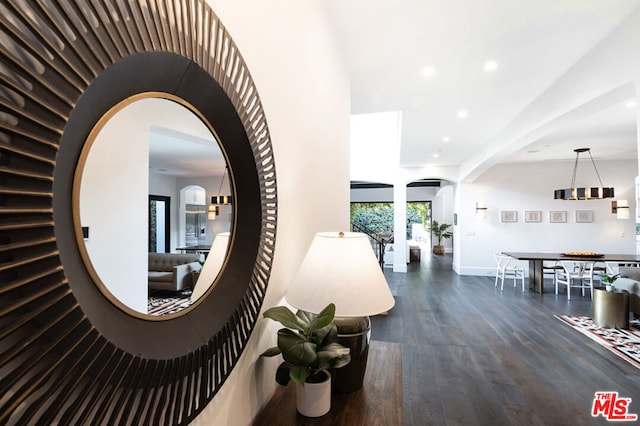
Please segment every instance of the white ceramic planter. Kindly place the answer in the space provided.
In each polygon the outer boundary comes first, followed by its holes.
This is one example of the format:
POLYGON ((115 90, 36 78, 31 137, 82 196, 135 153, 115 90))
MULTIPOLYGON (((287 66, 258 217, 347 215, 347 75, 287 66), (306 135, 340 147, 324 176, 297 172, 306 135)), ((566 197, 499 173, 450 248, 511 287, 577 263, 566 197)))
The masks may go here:
POLYGON ((296 403, 297 411, 302 415, 308 417, 319 417, 329 412, 331 404, 331 377, 329 373, 325 371, 327 377, 326 380, 320 383, 307 383, 303 386, 296 384, 296 403))

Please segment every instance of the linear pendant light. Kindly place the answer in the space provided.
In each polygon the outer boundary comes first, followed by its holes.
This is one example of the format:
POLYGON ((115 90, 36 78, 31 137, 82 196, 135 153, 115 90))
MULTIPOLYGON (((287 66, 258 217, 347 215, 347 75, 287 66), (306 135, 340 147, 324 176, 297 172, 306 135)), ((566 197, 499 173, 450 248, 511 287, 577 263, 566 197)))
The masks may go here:
POLYGON ((221 180, 219 189, 218 194, 217 196, 212 196, 211 199, 211 204, 214 205, 228 205, 233 203, 233 197, 230 195, 221 195, 221 192, 224 180, 227 173, 228 168, 226 166, 221 180))
POLYGON ((569 200, 580 200, 599 199, 614 198, 614 187, 604 187, 594 161, 590 152, 590 148, 579 148, 574 150, 576 153, 576 158, 574 166, 571 184, 571 188, 558 189, 554 191, 554 199, 569 200), (600 187, 576 187, 575 183, 578 164, 580 153, 587 152, 590 158, 599 181, 600 187))

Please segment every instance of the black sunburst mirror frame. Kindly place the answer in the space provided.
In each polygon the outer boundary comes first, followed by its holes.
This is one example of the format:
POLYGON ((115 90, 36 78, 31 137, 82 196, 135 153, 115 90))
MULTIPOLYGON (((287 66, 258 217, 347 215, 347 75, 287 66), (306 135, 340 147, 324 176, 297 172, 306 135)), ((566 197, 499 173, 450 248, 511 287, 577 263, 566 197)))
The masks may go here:
POLYGON ((276 173, 269 132, 261 102, 249 72, 230 35, 204 0, 9 0, 0 4, 0 251, 0 424, 187 424, 197 416, 225 382, 242 353, 257 320, 269 280, 276 233, 277 211, 276 173), (161 322, 133 316, 111 304, 91 279, 79 251, 72 202, 74 172, 87 135, 105 112, 123 99, 154 91, 182 101, 215 130, 230 166, 234 200, 233 235, 226 264, 214 289, 183 313, 161 322))

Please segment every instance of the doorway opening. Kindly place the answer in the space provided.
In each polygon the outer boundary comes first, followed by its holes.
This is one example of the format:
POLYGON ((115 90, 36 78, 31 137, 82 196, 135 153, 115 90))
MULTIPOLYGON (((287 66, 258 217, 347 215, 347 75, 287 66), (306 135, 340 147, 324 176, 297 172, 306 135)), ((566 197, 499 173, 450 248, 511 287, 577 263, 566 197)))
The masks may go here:
MULTIPOLYGON (((351 202, 351 227, 353 231, 362 232, 368 235, 377 258, 382 267, 393 265, 393 248, 394 240, 393 236, 394 224, 394 202, 351 202)), ((410 242, 414 241, 421 246, 430 247, 431 235, 428 230, 431 222, 432 201, 411 201, 406 203, 407 222, 406 227, 406 240, 410 242)))
POLYGON ((170 253, 170 196, 149 195, 149 205, 148 216, 149 230, 148 234, 149 238, 149 252, 158 253, 170 253))

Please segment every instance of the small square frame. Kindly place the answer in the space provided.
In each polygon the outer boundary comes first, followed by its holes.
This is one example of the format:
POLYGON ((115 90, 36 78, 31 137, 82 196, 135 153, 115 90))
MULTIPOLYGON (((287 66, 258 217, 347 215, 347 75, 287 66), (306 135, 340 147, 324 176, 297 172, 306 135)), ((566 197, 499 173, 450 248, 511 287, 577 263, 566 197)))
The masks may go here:
POLYGON ((508 211, 505 210, 501 211, 501 222, 517 222, 517 211, 508 211))
POLYGON ((535 223, 543 221, 542 220, 542 212, 540 211, 525 211, 525 217, 524 215, 525 222, 531 223, 535 223))
POLYGON ((589 223, 593 222, 593 211, 591 210, 576 210, 575 213, 575 217, 576 223, 589 223))
POLYGON ((549 214, 549 222, 552 223, 566 223, 567 221, 567 212, 565 211, 550 211, 549 214))

